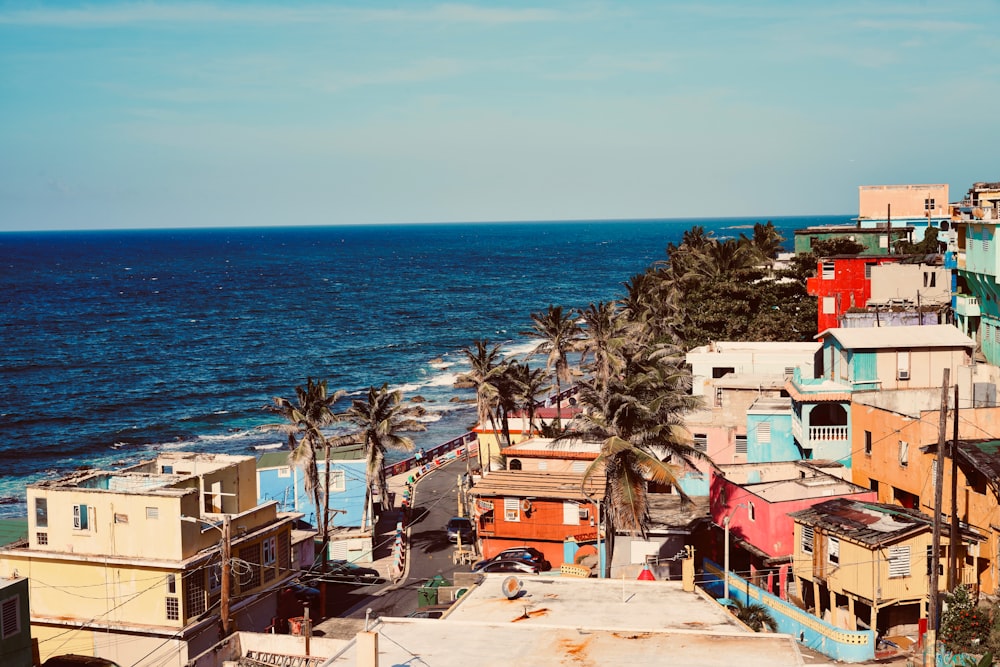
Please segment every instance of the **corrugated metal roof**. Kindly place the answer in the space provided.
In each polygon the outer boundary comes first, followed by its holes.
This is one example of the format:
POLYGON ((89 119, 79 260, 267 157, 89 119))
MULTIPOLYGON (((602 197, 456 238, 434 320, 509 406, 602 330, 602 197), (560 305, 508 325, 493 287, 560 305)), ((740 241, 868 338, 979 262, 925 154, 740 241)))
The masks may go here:
POLYGON ((931 530, 932 519, 916 510, 908 509, 901 506, 836 498, 790 514, 791 518, 799 523, 822 528, 824 532, 864 545, 875 547, 896 542, 916 534, 931 530))
POLYGON ((584 485, 584 474, 523 471, 492 471, 470 490, 470 494, 477 497, 491 497, 500 496, 526 498, 543 498, 584 500, 588 498, 587 494, 596 499, 603 499, 605 490, 605 480, 603 475, 592 475, 584 485))
POLYGON ((828 329, 817 335, 817 339, 827 336, 835 338, 846 349, 874 349, 895 348, 906 349, 936 347, 953 347, 974 348, 975 343, 971 338, 952 325, 927 325, 921 326, 879 327, 865 328, 836 328, 828 329))

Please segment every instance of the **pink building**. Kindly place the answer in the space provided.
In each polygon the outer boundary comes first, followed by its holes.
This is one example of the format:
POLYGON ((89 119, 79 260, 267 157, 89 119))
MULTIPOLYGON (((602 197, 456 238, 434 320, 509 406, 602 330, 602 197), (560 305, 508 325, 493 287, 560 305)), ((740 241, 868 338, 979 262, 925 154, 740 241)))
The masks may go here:
POLYGON ((875 502, 877 493, 844 480, 840 475, 849 475, 850 471, 837 464, 825 464, 819 461, 789 461, 784 462, 723 465, 712 472, 710 484, 710 512, 715 529, 711 551, 713 559, 722 564, 724 555, 724 526, 728 516, 730 539, 730 570, 760 587, 786 599, 791 590, 788 576, 794 550, 794 523, 787 514, 836 497, 875 502))

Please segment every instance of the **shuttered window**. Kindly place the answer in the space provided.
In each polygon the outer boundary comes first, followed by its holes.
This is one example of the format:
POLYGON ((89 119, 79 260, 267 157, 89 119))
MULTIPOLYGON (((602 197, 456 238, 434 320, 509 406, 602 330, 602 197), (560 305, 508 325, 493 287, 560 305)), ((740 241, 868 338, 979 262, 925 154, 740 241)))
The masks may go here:
POLYGON ((504 513, 505 521, 512 522, 520 522, 520 498, 510 498, 504 497, 504 513))
POLYGON ((748 449, 747 440, 747 435, 736 435, 735 438, 735 454, 746 454, 748 449))
POLYGON ((906 577, 910 576, 910 545, 900 546, 889 547, 888 552, 889 577, 892 578, 906 577))
POLYGON ((566 525, 579 525, 580 515, 579 506, 574 502, 563 502, 563 523, 566 525))
POLYGON ((771 443, 771 422, 760 422, 757 426, 757 443, 771 443))
POLYGON ((802 552, 811 554, 813 553, 814 537, 814 530, 812 526, 802 526, 801 541, 802 552))
POLYGON ((828 537, 827 543, 828 561, 832 564, 839 564, 840 560, 839 547, 839 539, 834 537, 828 537))
POLYGON ((0 638, 5 639, 19 633, 21 629, 20 608, 19 598, 15 596, 5 599, 0 605, 0 616, 2 616, 2 624, 0 624, 0 638))

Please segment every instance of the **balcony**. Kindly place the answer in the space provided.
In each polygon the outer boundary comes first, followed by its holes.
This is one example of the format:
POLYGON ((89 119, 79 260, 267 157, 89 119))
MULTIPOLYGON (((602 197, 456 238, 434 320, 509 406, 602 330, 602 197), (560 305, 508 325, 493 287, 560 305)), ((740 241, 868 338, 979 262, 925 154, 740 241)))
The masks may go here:
POLYGON ((828 425, 824 426, 813 426, 809 427, 809 441, 816 442, 847 441, 849 436, 847 425, 828 425))
POLYGON ((955 296, 955 314, 966 317, 977 317, 981 315, 980 304, 978 298, 970 295, 959 294, 955 296))

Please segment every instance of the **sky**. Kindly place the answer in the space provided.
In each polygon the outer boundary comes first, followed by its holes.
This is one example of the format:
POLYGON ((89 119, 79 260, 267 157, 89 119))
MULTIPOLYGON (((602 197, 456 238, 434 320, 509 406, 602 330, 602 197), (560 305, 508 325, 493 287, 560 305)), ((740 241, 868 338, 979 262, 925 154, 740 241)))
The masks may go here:
POLYGON ((760 216, 857 214, 859 185, 947 182, 952 202, 960 199, 975 181, 1000 181, 1000 38, 997 1, 695 2, 368 2, 140 1, 41 2, 0 0, 0 231, 24 230, 760 216))

